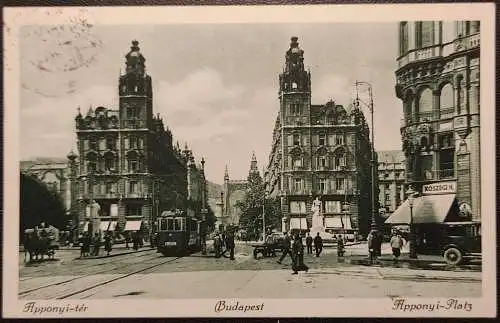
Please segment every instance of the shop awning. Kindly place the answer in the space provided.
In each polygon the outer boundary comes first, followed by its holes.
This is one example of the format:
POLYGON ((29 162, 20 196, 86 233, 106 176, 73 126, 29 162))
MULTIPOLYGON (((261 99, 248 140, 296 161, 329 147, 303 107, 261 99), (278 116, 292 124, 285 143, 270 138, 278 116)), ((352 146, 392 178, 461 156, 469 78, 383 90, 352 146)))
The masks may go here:
POLYGON ((108 226, 109 228, 110 222, 108 221, 101 221, 100 226, 100 230, 104 231, 108 231, 108 226))
MULTIPOLYGON (((442 195, 426 195, 415 198, 413 205, 413 223, 417 224, 432 223, 442 223, 446 218, 455 199, 455 194, 444 194, 442 195)), ((407 200, 384 222, 390 224, 409 224, 411 215, 408 200, 407 200)))
POLYGON ((142 221, 127 221, 125 227, 124 231, 138 231, 140 230, 142 221))
POLYGON ((115 231, 117 225, 117 221, 114 221, 110 222, 110 225, 108 230, 111 231, 115 231))
POLYGON ((290 219, 290 229, 307 229, 307 222, 305 217, 302 218, 294 217, 290 219))

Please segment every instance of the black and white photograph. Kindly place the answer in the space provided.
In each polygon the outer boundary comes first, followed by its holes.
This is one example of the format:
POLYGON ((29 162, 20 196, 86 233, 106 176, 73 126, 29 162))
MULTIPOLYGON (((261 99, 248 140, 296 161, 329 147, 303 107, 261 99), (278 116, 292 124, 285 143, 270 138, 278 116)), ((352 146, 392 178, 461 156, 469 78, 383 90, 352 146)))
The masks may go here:
POLYGON ((11 317, 94 317, 285 316, 482 317, 496 314, 495 262, 494 65, 494 7, 486 4, 341 6, 165 7, 98 7, 4 8, 5 139, 4 226, 4 315, 11 317))

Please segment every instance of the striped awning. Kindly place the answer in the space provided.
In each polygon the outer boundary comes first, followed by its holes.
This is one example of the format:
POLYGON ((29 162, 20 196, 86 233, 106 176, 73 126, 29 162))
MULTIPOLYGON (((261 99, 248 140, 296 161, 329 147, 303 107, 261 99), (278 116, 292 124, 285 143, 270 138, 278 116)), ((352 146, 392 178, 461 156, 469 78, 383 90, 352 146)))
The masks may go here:
POLYGON ((426 195, 415 198, 412 209, 410 209, 408 199, 384 222, 390 224, 409 224, 412 216, 413 220, 413 223, 417 224, 430 223, 440 223, 444 222, 448 214, 455 199, 455 194, 445 194, 441 195, 426 195))
POLYGON ((127 221, 125 227, 124 231, 138 231, 140 230, 142 221, 127 221))

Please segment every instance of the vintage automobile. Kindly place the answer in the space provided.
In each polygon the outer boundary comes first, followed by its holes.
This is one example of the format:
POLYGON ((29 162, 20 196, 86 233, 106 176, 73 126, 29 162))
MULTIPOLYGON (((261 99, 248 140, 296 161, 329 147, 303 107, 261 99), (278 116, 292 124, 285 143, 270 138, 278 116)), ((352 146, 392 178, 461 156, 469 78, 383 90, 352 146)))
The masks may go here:
POLYGON ((257 259, 259 254, 260 254, 264 257, 276 256, 276 252, 279 252, 283 250, 284 234, 277 232, 268 235, 265 241, 261 243, 256 243, 252 244, 253 249, 254 247, 253 254, 255 259, 257 259))
POLYGON ((476 259, 481 259, 481 226, 479 222, 474 222, 469 221, 465 222, 446 222, 438 224, 434 224, 431 229, 423 230, 419 235, 420 239, 417 245, 417 252, 420 254, 427 254, 442 255, 446 263, 453 266, 476 259))

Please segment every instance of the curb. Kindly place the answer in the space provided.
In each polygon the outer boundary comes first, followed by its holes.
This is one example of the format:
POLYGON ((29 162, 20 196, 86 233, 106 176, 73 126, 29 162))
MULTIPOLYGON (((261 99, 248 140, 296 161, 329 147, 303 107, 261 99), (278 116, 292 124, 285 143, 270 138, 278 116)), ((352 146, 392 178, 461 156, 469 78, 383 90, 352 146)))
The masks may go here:
MULTIPOLYGON (((430 270, 449 271, 459 271, 478 272, 482 272, 482 265, 464 265, 454 266, 448 265, 444 262, 433 260, 417 259, 419 260, 404 259, 400 259, 397 263, 401 268, 412 269, 430 270)), ((369 259, 363 258, 351 258, 350 263, 354 265, 370 266, 375 267, 394 267, 395 261, 388 259, 376 259, 372 265, 369 259)))
POLYGON ((156 250, 153 248, 147 248, 139 250, 127 252, 110 254, 109 256, 107 255, 100 256, 94 257, 87 257, 83 258, 77 257, 73 259, 77 260, 84 260, 99 259, 103 259, 125 255, 143 252, 147 251, 156 250))

